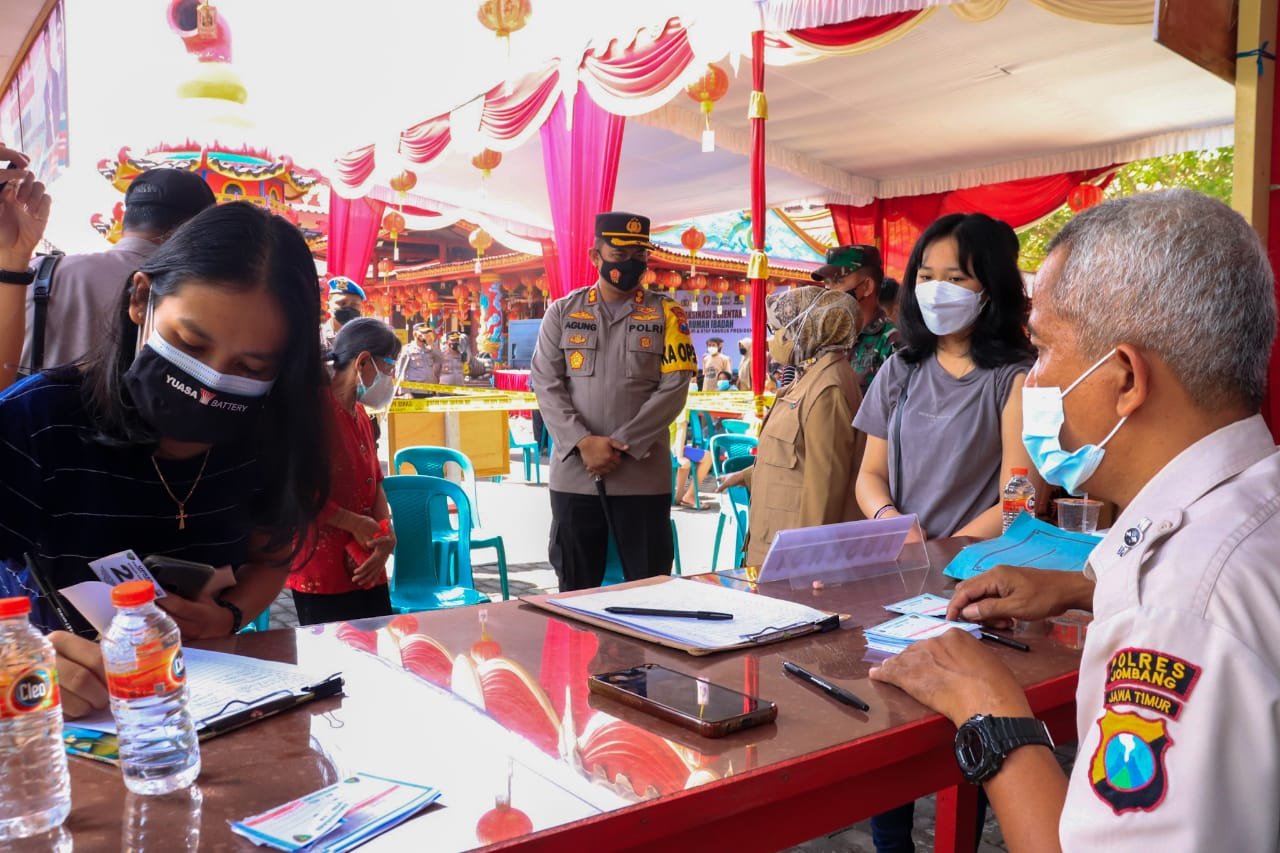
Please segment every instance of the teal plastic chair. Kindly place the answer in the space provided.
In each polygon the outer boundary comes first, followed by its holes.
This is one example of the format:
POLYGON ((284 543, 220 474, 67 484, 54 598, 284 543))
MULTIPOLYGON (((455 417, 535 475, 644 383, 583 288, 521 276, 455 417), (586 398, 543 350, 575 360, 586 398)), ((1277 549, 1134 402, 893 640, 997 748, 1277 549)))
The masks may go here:
POLYGON ((526 483, 530 480, 531 468, 536 471, 536 483, 541 485, 541 469, 540 448, 538 442, 534 441, 528 442, 516 442, 513 432, 509 429, 509 449, 518 449, 522 452, 524 475, 526 483))
POLYGON ((709 448, 713 458, 712 469, 716 476, 721 476, 725 473, 724 464, 728 459, 736 457, 745 457, 754 458, 754 454, 759 442, 756 436, 722 434, 711 437, 709 448))
POLYGON ((382 484, 391 510, 397 542, 394 554, 394 571, 390 585, 390 596, 393 609, 399 613, 448 608, 490 602, 489 597, 475 589, 470 553, 471 507, 466 493, 457 484, 439 477, 419 475, 394 475, 384 479, 382 484), (451 501, 456 507, 459 523, 455 548, 456 559, 447 563, 438 559, 434 540, 438 521, 442 515, 450 529, 448 505, 451 501))
POLYGON ((264 632, 269 630, 270 607, 262 611, 257 617, 249 621, 243 625, 238 633, 245 634, 243 633, 264 632))
MULTIPOLYGON (((601 584, 602 587, 625 582, 625 577, 614 538, 610 535, 608 539, 605 570, 601 584)), ((675 521, 671 518, 670 523, 672 533, 674 558, 673 569, 673 574, 677 576, 682 574, 678 535, 675 521)))
POLYGON ((721 501, 721 511, 718 517, 713 549, 711 570, 716 571, 718 567, 718 558, 725 524, 728 517, 732 515, 735 521, 735 547, 732 568, 740 568, 744 561, 743 547, 749 520, 749 494, 745 486, 732 486, 723 493, 726 499, 721 501))
POLYGON ((740 419, 724 419, 719 424, 726 434, 743 435, 749 434, 750 424, 748 421, 740 419))
MULTIPOLYGON (((456 527, 446 501, 441 501, 430 505, 432 529, 432 545, 434 558, 455 584, 460 574, 461 553, 458 546, 462 524, 460 513, 456 527)), ((504 541, 501 535, 487 533, 476 527, 470 527, 470 551, 495 549, 503 600, 509 600, 508 568, 504 541)), ((469 504, 469 498, 462 492, 469 504)), ((474 507, 471 516, 474 521, 474 507)))
POLYGON ((414 446, 400 449, 395 455, 391 473, 400 474, 403 463, 411 465, 417 474, 445 478, 445 466, 452 463, 459 468, 463 481, 470 479, 472 487, 472 508, 476 526, 480 524, 479 518, 477 480, 474 466, 466 454, 453 448, 436 446, 414 446))

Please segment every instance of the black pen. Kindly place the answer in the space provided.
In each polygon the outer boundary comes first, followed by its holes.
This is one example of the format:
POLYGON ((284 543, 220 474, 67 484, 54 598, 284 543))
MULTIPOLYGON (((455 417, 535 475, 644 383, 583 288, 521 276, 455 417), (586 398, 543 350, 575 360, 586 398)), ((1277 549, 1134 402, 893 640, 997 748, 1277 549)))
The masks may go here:
POLYGON ((790 661, 783 661, 783 667, 785 671, 806 681, 836 700, 865 712, 870 710, 870 706, 864 701, 852 693, 840 687, 830 683, 790 661))
POLYGON ((687 618, 702 620, 726 621, 734 619, 734 615, 730 613, 711 611, 661 609, 637 607, 616 606, 604 607, 605 612, 618 615, 630 615, 687 618))
POLYGON ((981 639, 996 643, 1002 645, 1024 652, 1029 652, 1031 649, 1029 645, 995 633, 984 630, 980 632, 981 639))
POLYGON ((55 615, 66 631, 72 633, 77 633, 61 604, 57 594, 44 576, 42 569, 36 559, 30 552, 23 553, 23 558, 29 573, 39 589, 42 595, 48 602, 55 615))

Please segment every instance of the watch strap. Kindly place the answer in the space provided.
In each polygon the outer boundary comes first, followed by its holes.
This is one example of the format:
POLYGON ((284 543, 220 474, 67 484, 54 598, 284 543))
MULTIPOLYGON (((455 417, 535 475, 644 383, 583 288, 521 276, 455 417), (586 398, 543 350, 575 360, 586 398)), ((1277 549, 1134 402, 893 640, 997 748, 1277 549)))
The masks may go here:
POLYGON ((231 613, 233 620, 232 634, 238 633, 243 625, 243 612, 236 604, 219 596, 214 599, 217 604, 226 609, 231 613))
MULTIPOLYGON (((967 767, 961 761, 961 770, 968 782, 981 783, 997 774, 1008 754, 1022 746, 1041 745, 1053 749, 1054 744, 1045 724, 1036 718, 1026 717, 996 717, 977 715, 962 724, 961 730, 974 730, 979 736, 984 753, 975 766, 967 767)), ((957 745, 962 734, 957 732, 957 745)), ((957 747, 957 757, 959 760, 959 747, 957 747)))
POLYGON ((1042 745, 1053 749, 1054 745, 1046 725, 1038 719, 1034 718, 992 717, 993 745, 1002 758, 1017 748, 1026 745, 1042 745))

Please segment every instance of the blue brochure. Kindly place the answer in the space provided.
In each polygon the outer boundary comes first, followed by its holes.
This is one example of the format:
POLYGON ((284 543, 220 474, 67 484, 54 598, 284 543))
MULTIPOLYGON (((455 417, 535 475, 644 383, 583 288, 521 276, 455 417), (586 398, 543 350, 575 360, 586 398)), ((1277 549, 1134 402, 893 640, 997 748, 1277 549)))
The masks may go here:
POLYGON ((1082 571, 1089 555, 1102 537, 1065 531, 1022 512, 1002 536, 964 547, 943 571, 946 576, 960 580, 970 578, 998 565, 1004 564, 1034 568, 1070 571, 1082 571))

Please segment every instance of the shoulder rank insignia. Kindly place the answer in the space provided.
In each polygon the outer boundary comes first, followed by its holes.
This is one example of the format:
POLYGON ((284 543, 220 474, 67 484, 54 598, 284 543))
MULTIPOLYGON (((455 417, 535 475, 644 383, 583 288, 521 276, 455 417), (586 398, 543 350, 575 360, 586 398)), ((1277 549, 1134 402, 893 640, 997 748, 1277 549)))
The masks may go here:
POLYGON ((570 313, 568 316, 572 319, 584 320, 588 321, 595 320, 595 316, 592 312, 586 311, 576 311, 570 313))
POLYGON ((636 290, 633 300, 636 304, 643 304, 645 300, 645 296, 646 292, 644 288, 638 287, 636 290))
POLYGON ((569 337, 569 343, 572 345, 581 345, 587 343, 587 337, 584 335, 576 334, 569 337))
POLYGON ((589 291, 587 295, 587 304, 596 304, 598 297, 598 288, 592 286, 589 291))

